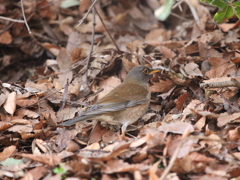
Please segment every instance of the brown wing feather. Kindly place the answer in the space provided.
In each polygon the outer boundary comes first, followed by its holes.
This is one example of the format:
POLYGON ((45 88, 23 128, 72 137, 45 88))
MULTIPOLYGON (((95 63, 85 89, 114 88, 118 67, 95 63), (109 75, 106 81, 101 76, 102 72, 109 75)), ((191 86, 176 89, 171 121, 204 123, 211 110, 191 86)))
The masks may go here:
POLYGON ((124 83, 117 87, 108 94, 99 100, 96 104, 96 105, 105 104, 105 103, 108 104, 109 102, 113 104, 115 103, 117 104, 122 103, 128 101, 136 101, 134 102, 142 101, 146 98, 149 92, 148 90, 148 86, 143 86, 135 84, 126 86, 125 87, 124 83))

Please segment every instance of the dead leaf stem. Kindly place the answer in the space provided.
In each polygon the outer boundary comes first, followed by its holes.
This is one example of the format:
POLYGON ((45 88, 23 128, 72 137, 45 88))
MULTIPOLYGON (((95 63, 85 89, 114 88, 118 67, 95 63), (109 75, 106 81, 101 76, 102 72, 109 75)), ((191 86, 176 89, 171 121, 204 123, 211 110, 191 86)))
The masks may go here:
POLYGON ((201 82, 200 87, 205 88, 216 88, 231 87, 236 87, 240 88, 240 82, 237 80, 233 78, 232 77, 230 81, 214 82, 206 83, 202 83, 201 82))
POLYGON ((31 34, 31 31, 28 25, 25 14, 23 4, 23 0, 20 0, 21 8, 24 21, 25 24, 27 29, 28 29, 29 34, 31 34))
POLYGON ((105 24, 102 19, 100 15, 96 9, 94 6, 94 8, 97 14, 100 19, 100 20, 102 23, 102 24, 104 27, 109 36, 116 48, 119 53, 120 51, 120 50, 113 38, 105 25, 105 24))
MULTIPOLYGON (((92 8, 92 16, 93 14, 92 19, 92 32, 91 45, 89 53, 87 60, 86 67, 86 81, 88 86, 89 86, 88 77, 88 70, 91 57, 93 51, 94 41, 95 32, 96 20, 96 14, 95 9, 96 8, 92 8)), ((93 0, 92 1, 92 3, 93 7, 97 0, 95 0, 93 3, 93 0)))

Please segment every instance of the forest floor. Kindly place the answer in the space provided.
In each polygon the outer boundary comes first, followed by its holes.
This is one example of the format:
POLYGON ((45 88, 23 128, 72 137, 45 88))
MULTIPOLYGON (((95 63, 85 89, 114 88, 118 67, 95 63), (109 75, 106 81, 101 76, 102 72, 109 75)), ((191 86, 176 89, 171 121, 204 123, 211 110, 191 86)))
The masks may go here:
POLYGON ((213 23, 213 16, 217 9, 209 5, 201 3, 197 0, 186 0, 173 7, 171 14, 163 23, 154 17, 154 10, 159 6, 158 1, 124 1, 103 0, 96 1, 93 10, 91 0, 74 1, 44 0, 38 1, 26 0, 20 1, 0 1, 0 47, 0 78, 1 82, 0 105, 0 179, 43 180, 58 180, 62 179, 75 180, 85 179, 98 180, 182 180, 186 179, 203 180, 215 180, 240 179, 240 91, 240 59, 239 26, 240 22, 236 16, 221 24, 213 23), (133 124, 127 133, 128 140, 121 139, 119 135, 119 127, 115 128, 99 123, 93 128, 94 121, 84 121, 70 127, 58 126, 63 122, 79 115, 123 81, 130 69, 138 65, 144 65, 163 70, 151 78, 149 85, 151 90, 151 102, 147 112, 139 121, 133 124), (31 34, 23 21, 24 14, 31 34), (7 20, 1 17, 12 18, 7 20))

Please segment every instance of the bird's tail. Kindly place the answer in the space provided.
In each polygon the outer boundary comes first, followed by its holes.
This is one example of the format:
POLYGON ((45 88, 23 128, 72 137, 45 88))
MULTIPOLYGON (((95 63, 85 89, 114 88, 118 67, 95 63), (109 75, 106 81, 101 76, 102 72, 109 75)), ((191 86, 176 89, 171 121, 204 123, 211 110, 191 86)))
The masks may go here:
POLYGON ((82 115, 84 116, 79 116, 75 118, 64 122, 59 125, 64 126, 70 126, 77 123, 78 122, 85 120, 88 120, 89 118, 90 117, 86 116, 82 115))

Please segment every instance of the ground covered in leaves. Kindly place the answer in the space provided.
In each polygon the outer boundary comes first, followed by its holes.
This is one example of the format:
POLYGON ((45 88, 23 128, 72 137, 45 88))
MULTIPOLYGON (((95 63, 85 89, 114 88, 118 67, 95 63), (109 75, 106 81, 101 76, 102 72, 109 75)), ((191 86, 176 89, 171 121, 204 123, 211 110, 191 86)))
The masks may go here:
MULTIPOLYGON (((158 1, 120 1, 102 0, 95 3, 95 14, 91 6, 91 1, 83 0, 79 3, 67 5, 57 0, 43 0, 39 1, 23 0, 23 5, 26 18, 32 34, 28 32, 24 23, 13 22, 12 20, 0 19, 0 50, 0 75, 1 79, 0 110, 0 179, 56 180, 64 178, 74 180, 86 179, 97 180, 127 180, 131 179, 140 180, 175 179, 213 180, 238 179, 240 175, 240 101, 239 96, 240 78, 239 63, 240 65, 239 20, 235 17, 219 25, 214 23, 212 16, 218 9, 195 0, 178 1, 167 21, 159 22, 154 15, 154 11, 159 5, 158 1), (93 121, 81 122, 71 127, 62 127, 58 125, 63 121, 74 118, 123 81, 130 69, 138 64, 162 69, 161 73, 155 74, 149 83, 152 93, 151 104, 146 114, 137 122, 129 127, 127 135, 129 140, 120 140, 119 135, 119 128, 93 121), (112 35, 111 39, 107 31, 112 35)), ((1 16, 17 20, 23 15, 19 1, 0 1, 1 16)))

